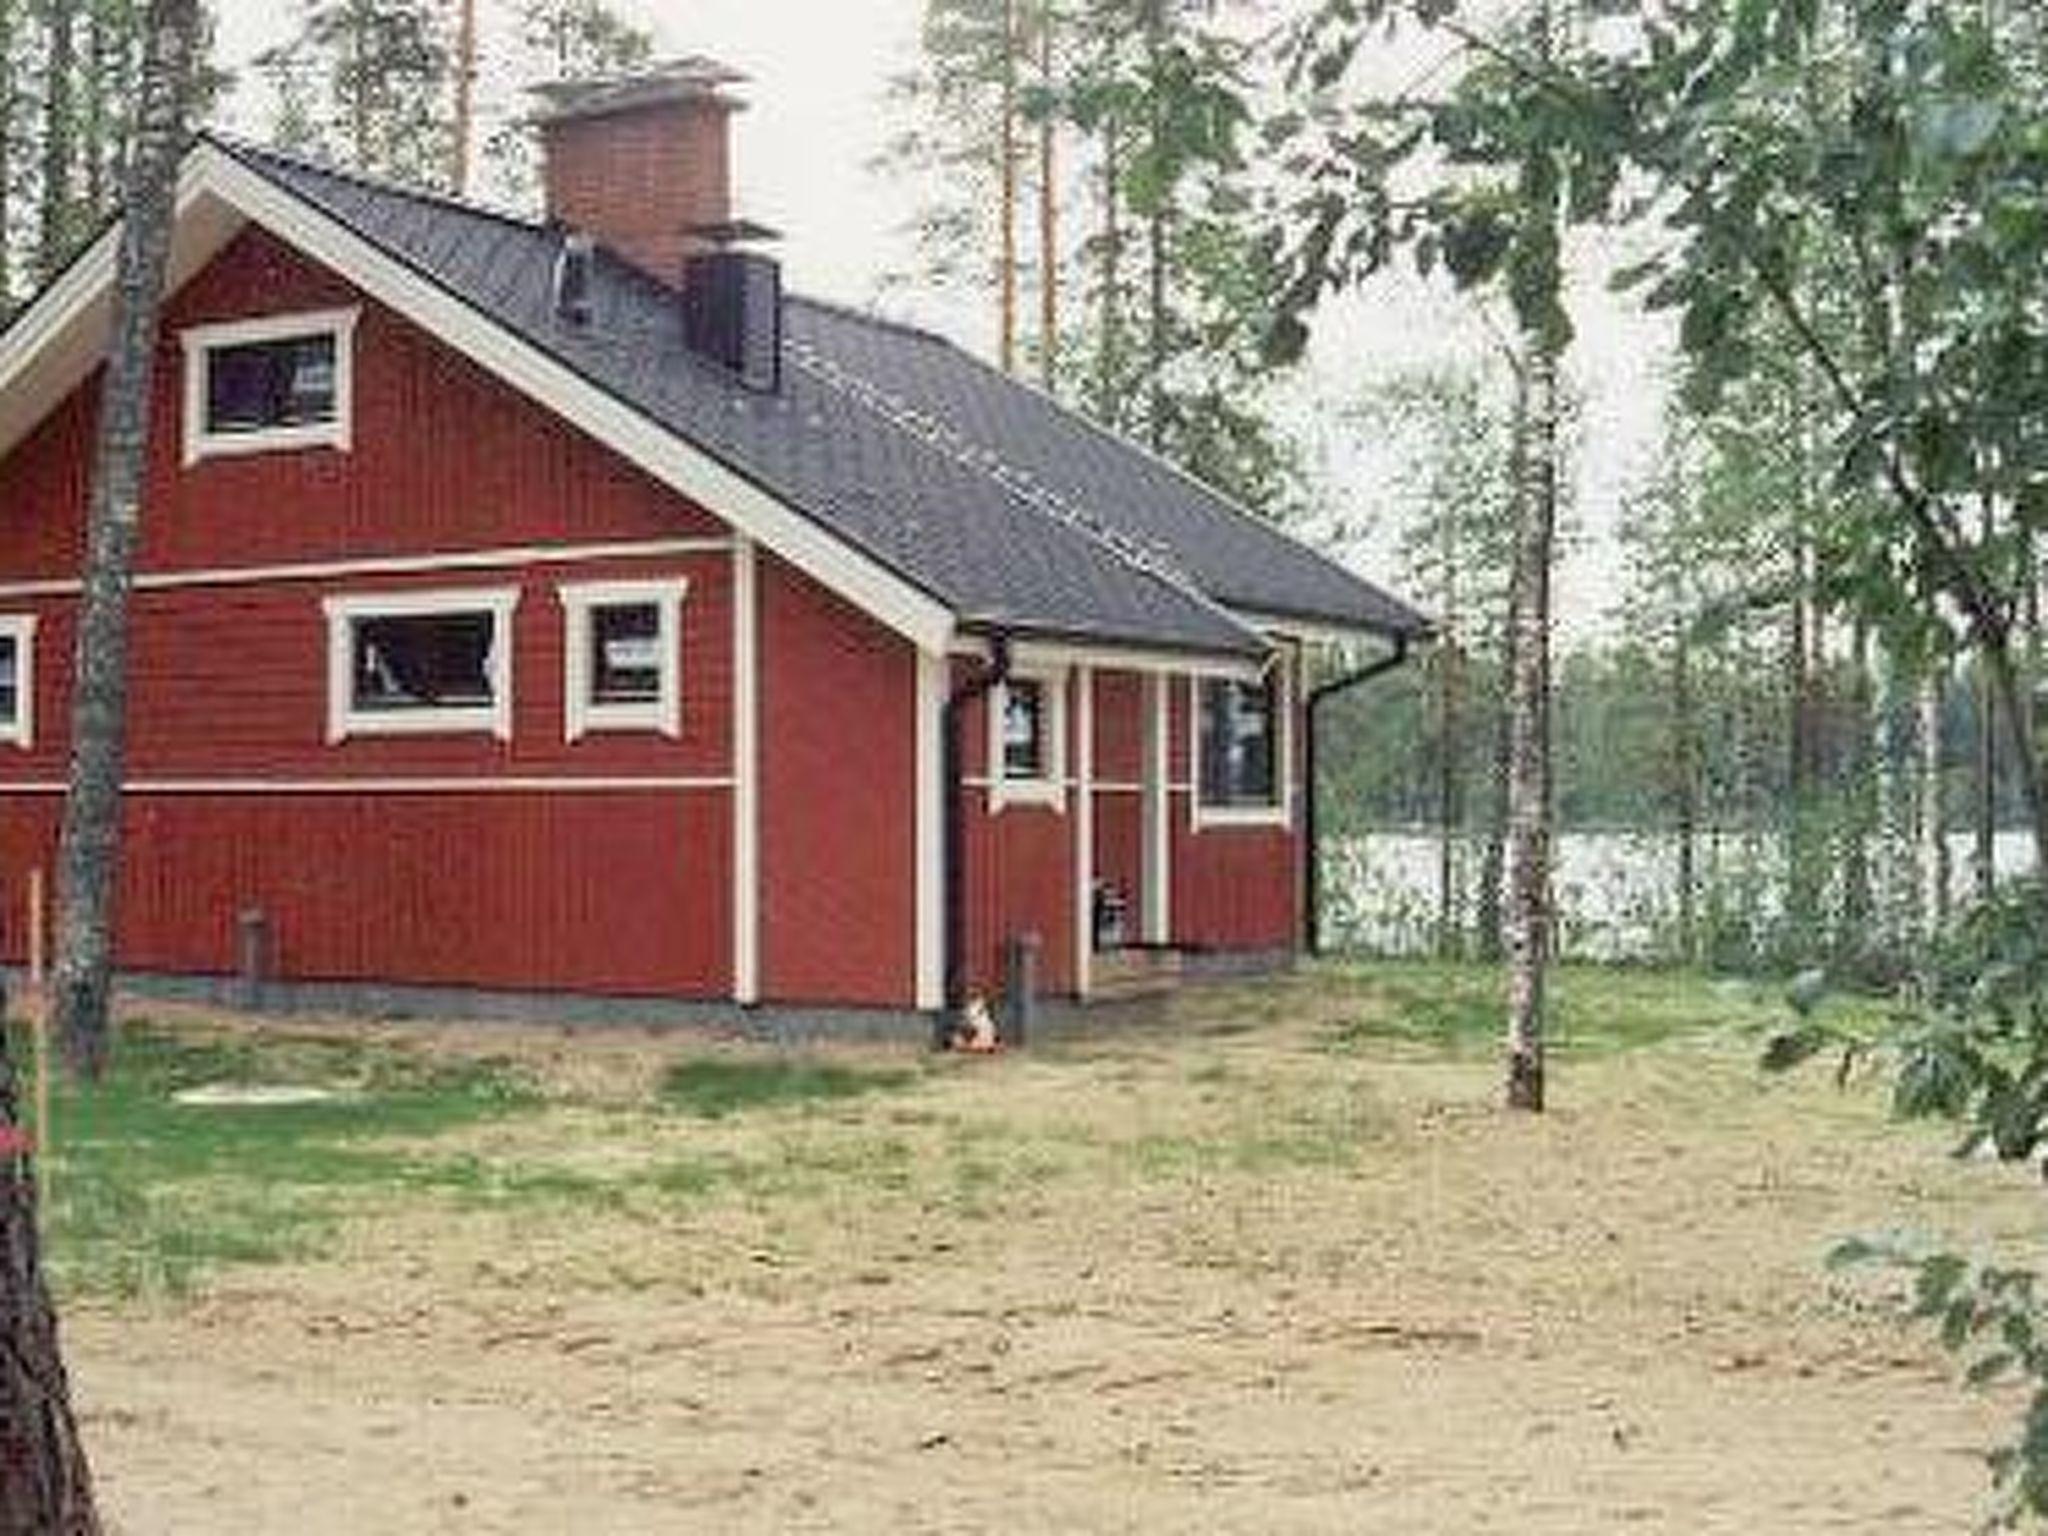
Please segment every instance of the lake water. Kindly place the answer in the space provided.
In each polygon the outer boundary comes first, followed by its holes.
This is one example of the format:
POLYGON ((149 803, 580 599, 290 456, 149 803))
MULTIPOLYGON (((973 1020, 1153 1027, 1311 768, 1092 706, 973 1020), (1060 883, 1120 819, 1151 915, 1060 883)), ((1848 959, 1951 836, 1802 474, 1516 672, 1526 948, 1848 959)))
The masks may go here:
MULTIPOLYGON (((1567 832, 1557 838, 1555 881, 1561 951, 1568 957, 1598 960, 1653 959, 1670 954, 1677 925, 1677 841, 1664 833, 1567 832)), ((1439 840, 1432 831, 1389 831, 1330 842, 1327 854, 1325 937, 1330 946, 1386 954, 1428 954, 1436 947, 1439 840)), ((1762 923, 1777 919, 1784 907, 1784 858, 1778 839, 1721 834, 1698 839, 1698 910, 1709 901, 1762 923)), ((1911 901, 1912 857, 1873 842, 1870 857, 1880 900, 1911 901)), ((1469 927, 1484 842, 1468 837, 1454 844, 1454 880, 1460 892, 1459 921, 1469 927)), ((1975 886, 1975 838, 1963 832, 1949 837, 1950 897, 1965 900, 1975 886)), ((2033 862, 2031 840, 2023 831, 2001 831, 1994 841, 1995 866, 2000 879, 2028 873, 2033 862)))

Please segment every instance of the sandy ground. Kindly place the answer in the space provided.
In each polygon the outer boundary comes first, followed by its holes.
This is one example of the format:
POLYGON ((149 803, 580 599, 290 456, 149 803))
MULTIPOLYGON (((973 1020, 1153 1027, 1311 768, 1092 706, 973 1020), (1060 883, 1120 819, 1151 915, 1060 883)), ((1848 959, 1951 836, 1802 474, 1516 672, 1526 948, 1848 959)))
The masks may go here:
POLYGON ((2012 1240, 2038 1216, 2039 1186, 2022 1172, 1946 1164, 1936 1137, 1887 1127, 1874 1092, 1838 1094, 1823 1079, 1760 1085, 1746 1045, 1697 1041, 1556 1068, 1556 1111, 1535 1124, 1494 1113, 1492 1066, 1437 1063, 1388 1045, 1332 1055, 1323 1031, 1347 1003, 1302 993, 1289 1003, 1219 993, 1181 1005, 1177 1021, 1002 1060, 938 1067, 912 1088, 817 1112, 762 1112, 712 1124, 644 1115, 630 1104, 677 1042, 450 1031, 448 1048, 508 1044, 576 1088, 576 1103, 473 1133, 475 1149, 509 1162, 627 1169, 685 1157, 767 1173, 608 1203, 515 1201, 487 1211, 401 1200, 352 1224, 342 1251, 314 1265, 232 1271, 186 1301, 74 1307, 66 1335, 112 1526, 122 1532, 697 1532, 1939 1532, 1968 1530, 1985 1506, 1980 1450, 2006 1429, 2014 1405, 1969 1395, 1865 1284, 1828 1277, 1819 1259, 1836 1236, 1895 1223, 2012 1240))

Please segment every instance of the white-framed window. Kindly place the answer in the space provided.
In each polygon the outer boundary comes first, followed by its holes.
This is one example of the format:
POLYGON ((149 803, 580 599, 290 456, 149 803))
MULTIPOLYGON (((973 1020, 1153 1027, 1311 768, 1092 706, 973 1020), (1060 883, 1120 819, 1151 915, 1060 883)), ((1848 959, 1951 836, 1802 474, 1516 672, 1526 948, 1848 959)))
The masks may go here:
POLYGON ((488 733, 503 741, 511 739, 513 617, 521 593, 517 587, 328 596, 323 604, 328 624, 329 741, 380 734, 488 733))
POLYGON ((558 589, 565 612, 565 736, 573 742, 590 733, 608 731, 656 732, 673 738, 681 736, 681 607, 689 585, 684 578, 567 584, 558 589))
POLYGON ((352 442, 353 340, 359 310, 339 309, 199 326, 184 330, 184 461, 188 466, 210 457, 323 447, 347 451, 352 442))
POLYGON ((1195 675, 1192 688, 1191 751, 1194 779, 1193 814, 1195 826, 1285 826, 1291 821, 1291 700, 1286 666, 1276 665, 1258 679, 1195 675))
POLYGON ((10 744, 24 749, 33 745, 34 707, 34 643, 37 621, 34 615, 0 615, 0 744, 10 744))
POLYGON ((1011 804, 1028 804, 1063 808, 1065 796, 1064 765, 1066 757, 1066 680, 1064 672, 1019 667, 989 694, 989 776, 992 810, 1011 804))

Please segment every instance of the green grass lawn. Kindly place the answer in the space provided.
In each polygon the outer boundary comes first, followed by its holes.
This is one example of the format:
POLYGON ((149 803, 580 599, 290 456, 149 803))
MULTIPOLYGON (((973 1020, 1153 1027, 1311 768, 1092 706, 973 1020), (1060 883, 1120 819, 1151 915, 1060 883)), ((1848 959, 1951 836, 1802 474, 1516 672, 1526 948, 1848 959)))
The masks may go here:
MULTIPOLYGON (((1020 1055, 1008 1070, 1033 1074, 1057 1123, 1040 1125, 1008 1090, 967 1101, 949 1089, 1021 1081, 899 1048, 806 1053, 722 1045, 683 1035, 646 1041, 653 1064, 633 1102, 599 1102, 513 1058, 441 1048, 430 1028, 372 1042, 345 1029, 209 1032, 132 1023, 121 1031, 108 1080, 94 1087, 60 1084, 49 1225, 52 1273, 68 1294, 182 1293, 224 1266, 313 1257, 331 1248, 343 1223, 410 1201, 469 1208, 549 1201, 641 1210, 703 1199, 882 1198, 935 1177, 934 1198, 988 1208, 991 1192, 1067 1175, 1187 1178, 1215 1168, 1339 1167, 1372 1130, 1375 1063, 1404 1059, 1468 1060, 1499 1049, 1503 982, 1495 969, 1395 962, 1330 966, 1268 985, 1189 992, 1160 1029, 1089 1030, 1020 1055), (180 1090, 218 1084, 317 1086, 335 1095, 321 1103, 242 1106, 181 1105, 180 1090), (1104 1097, 1151 1082, 1164 1051, 1171 1092, 1150 1111, 1158 1122, 1136 1130, 1104 1097)), ((1695 1031, 1761 1037, 1788 1018, 1779 988, 1677 972, 1573 966, 1554 973, 1552 1042, 1561 1062, 1648 1048, 1695 1031)))

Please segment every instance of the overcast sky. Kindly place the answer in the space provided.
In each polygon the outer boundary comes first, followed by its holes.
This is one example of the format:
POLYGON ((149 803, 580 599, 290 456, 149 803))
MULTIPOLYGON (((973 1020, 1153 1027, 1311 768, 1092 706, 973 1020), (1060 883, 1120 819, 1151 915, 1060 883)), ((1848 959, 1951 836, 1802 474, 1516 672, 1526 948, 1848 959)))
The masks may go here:
MULTIPOLYGON (((877 303, 886 277, 909 268, 914 254, 904 231, 922 196, 916 182, 880 177, 869 166, 891 130, 883 99, 888 79, 912 65, 922 0, 613 0, 619 10, 653 29, 660 53, 707 53, 748 73, 751 109, 737 121, 734 162, 739 211, 784 231, 781 253, 793 289, 863 307, 877 303)), ((1581 544, 1560 575, 1560 608, 1572 633, 1585 634, 1614 600, 1617 566, 1610 539, 1620 500, 1648 465, 1656 440, 1665 331, 1609 300, 1596 278, 1580 286, 1581 336, 1569 370, 1586 403, 1585 442, 1579 459, 1581 544)), ((1398 278, 1324 325, 1300 409, 1325 422, 1372 383, 1413 366, 1485 352, 1488 341, 1469 304, 1398 278)), ((1385 526, 1390 519, 1397 459, 1384 445, 1345 441, 1341 432, 1332 471, 1340 515, 1349 526, 1385 526)), ((287 32, 295 8, 274 0, 219 0, 221 62, 235 70, 287 32)), ((933 326, 978 351, 991 350, 994 330, 985 305, 892 287, 885 304, 889 312, 933 326)), ((1384 540, 1370 540, 1349 555, 1368 575, 1391 582, 1397 575, 1384 540)), ((246 88, 225 109, 233 126, 260 132, 264 105, 246 88)), ((510 28, 506 0, 482 0, 484 35, 510 28)))

